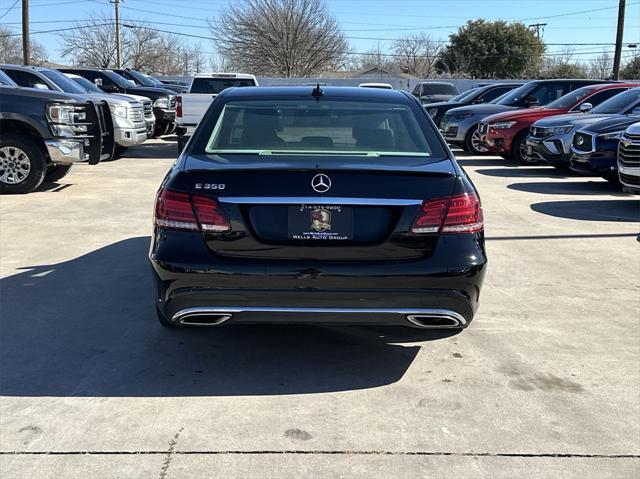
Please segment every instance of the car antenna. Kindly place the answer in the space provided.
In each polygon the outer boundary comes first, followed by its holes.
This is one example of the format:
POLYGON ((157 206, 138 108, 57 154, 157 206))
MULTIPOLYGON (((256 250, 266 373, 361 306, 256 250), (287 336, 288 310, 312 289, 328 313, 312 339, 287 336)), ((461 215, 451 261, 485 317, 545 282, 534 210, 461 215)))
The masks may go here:
POLYGON ((324 95, 324 93, 322 89, 321 88, 319 83, 318 82, 316 86, 313 90, 312 93, 312 97, 314 97, 315 98, 318 103, 320 98, 320 97, 324 95))

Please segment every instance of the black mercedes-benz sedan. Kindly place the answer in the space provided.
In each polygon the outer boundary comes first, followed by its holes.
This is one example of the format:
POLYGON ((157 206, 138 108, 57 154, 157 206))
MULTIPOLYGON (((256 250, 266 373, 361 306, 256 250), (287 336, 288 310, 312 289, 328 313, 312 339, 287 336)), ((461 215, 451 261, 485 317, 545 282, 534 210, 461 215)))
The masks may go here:
POLYGON ((424 328, 463 328, 469 324, 477 308, 486 265, 482 209, 477 191, 458 164, 420 102, 406 91, 316 86, 312 87, 229 88, 216 97, 183 151, 163 181, 156 197, 154 227, 150 256, 156 287, 156 305, 159 321, 165 326, 213 325, 262 322, 375 324, 402 325, 424 328))

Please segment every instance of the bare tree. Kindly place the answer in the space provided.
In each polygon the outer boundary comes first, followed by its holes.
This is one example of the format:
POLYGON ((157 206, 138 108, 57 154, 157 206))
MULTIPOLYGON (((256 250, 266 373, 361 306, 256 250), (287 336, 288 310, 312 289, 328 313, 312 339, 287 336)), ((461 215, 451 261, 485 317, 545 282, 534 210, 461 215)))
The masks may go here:
POLYGON ((135 25, 134 31, 127 31, 123 38, 122 49, 122 63, 131 68, 138 70, 152 70, 160 63, 165 62, 166 56, 162 51, 162 39, 159 33, 141 25, 135 25))
POLYGON ((94 17, 86 21, 74 24, 74 29, 61 33, 63 47, 60 52, 62 56, 71 58, 74 64, 107 68, 115 65, 115 59, 116 55, 115 46, 115 35, 113 25, 113 21, 106 17, 94 17))
POLYGON ((382 47, 379 42, 376 47, 360 53, 353 57, 348 67, 355 70, 368 70, 375 67, 389 71, 395 71, 397 66, 393 59, 393 57, 383 52, 382 47))
POLYGON ((540 74, 544 78, 584 78, 588 77, 587 67, 583 64, 574 60, 575 53, 573 48, 567 47, 559 52, 551 54, 545 58, 540 74))
POLYGON ((218 23, 209 25, 212 33, 217 42, 218 50, 234 67, 261 75, 277 75, 287 77, 298 77, 308 75, 339 64, 346 56, 347 44, 335 18, 331 16, 321 0, 244 0, 231 6, 218 23))
POLYGON ((612 76, 613 64, 613 58, 608 52, 604 52, 600 55, 592 59, 589 64, 589 75, 591 78, 602 79, 607 79, 612 76))
MULTIPOLYGON (((176 35, 160 32, 144 23, 126 22, 125 28, 121 29, 122 57, 124 66, 154 74, 174 75, 181 74, 186 75, 200 70, 205 62, 204 56, 199 46, 194 49, 186 48, 183 39, 176 35)), ((115 40, 113 22, 109 17, 95 17, 85 22, 77 23, 75 29, 62 34, 65 47, 61 51, 63 56, 71 58, 74 64, 107 68, 115 67, 115 40)))
POLYGON ((221 55, 214 55, 209 56, 207 65, 209 70, 215 72, 222 72, 230 70, 232 68, 227 59, 227 58, 221 55))
POLYGON ((417 33, 402 36, 393 42, 391 49, 395 57, 395 61, 400 71, 417 77, 424 78, 432 76, 436 71, 435 67, 439 54, 443 47, 443 43, 433 39, 430 35, 423 33, 417 33))
MULTIPOLYGON (((18 64, 22 64, 23 60, 22 45, 22 36, 16 34, 7 28, 0 26, 0 63, 18 64)), ((44 47, 33 39, 30 39, 30 52, 33 63, 40 63, 46 60, 47 55, 44 47)))

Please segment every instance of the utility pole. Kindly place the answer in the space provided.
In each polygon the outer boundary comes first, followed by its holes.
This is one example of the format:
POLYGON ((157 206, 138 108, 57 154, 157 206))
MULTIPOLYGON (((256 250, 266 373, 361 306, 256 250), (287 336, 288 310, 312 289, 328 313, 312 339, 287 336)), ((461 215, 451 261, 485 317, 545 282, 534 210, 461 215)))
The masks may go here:
POLYGON ((618 80, 621 60, 624 23, 626 0, 620 0, 619 2, 618 17, 617 30, 614 60, 612 76, 614 80, 618 80))
POLYGON ((110 0, 114 4, 115 14, 115 24, 116 58, 116 68, 121 69, 121 53, 120 30, 119 7, 120 0, 110 0))
POLYGON ((541 32, 547 24, 548 23, 537 23, 529 25, 529 28, 535 28, 538 40, 542 39, 541 38, 541 32))
POLYGON ((29 0, 22 0, 22 31, 23 53, 23 65, 29 65, 30 61, 30 50, 29 27, 29 0))

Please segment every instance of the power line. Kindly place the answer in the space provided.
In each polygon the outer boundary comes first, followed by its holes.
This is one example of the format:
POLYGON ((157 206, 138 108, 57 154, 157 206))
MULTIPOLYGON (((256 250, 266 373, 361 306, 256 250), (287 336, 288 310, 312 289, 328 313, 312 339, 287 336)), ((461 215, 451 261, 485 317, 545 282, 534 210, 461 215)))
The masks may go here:
POLYGON ((20 0, 15 0, 13 4, 9 7, 6 10, 1 16, 0 14, 0 19, 4 18, 7 14, 11 12, 11 11, 17 4, 20 0))

